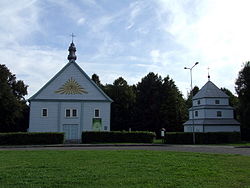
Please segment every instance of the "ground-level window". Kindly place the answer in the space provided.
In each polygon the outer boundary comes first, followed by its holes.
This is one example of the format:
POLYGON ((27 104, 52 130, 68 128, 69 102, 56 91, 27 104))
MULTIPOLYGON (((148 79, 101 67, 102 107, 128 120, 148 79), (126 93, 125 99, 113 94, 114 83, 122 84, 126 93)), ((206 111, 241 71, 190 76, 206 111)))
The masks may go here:
POLYGON ((198 114, 198 111, 195 111, 195 115, 197 118, 198 114))
POLYGON ((72 117, 77 117, 77 109, 65 109, 65 117, 69 118, 72 117))
POLYGON ((97 117, 95 118, 100 117, 100 110, 99 109, 95 109, 94 112, 94 117, 97 117))
POLYGON ((48 117, 48 109, 47 108, 43 108, 41 113, 42 117, 48 117))
POLYGON ((221 111, 217 111, 217 117, 221 117, 222 116, 222 112, 221 111))

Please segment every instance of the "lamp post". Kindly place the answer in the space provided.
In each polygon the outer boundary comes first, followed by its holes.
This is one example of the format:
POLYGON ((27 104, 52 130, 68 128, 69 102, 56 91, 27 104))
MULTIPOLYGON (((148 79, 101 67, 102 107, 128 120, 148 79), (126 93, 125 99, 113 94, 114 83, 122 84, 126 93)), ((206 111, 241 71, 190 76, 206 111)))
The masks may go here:
POLYGON ((191 86, 191 94, 192 108, 191 107, 192 111, 191 109, 192 113, 192 126, 193 140, 193 144, 195 144, 195 137, 194 122, 194 117, 193 102, 193 93, 192 78, 192 69, 200 62, 196 62, 191 68, 185 67, 183 68, 185 69, 189 69, 190 71, 191 86))

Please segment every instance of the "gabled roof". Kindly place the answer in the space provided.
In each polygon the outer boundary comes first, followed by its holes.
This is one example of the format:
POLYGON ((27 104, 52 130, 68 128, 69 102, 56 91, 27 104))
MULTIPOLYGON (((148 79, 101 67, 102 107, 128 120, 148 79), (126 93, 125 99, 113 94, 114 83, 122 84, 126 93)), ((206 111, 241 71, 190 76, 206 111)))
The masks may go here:
POLYGON ((208 98, 228 98, 228 95, 227 95, 222 91, 213 83, 210 81, 208 81, 199 91, 193 98, 193 99, 208 98))
POLYGON ((39 97, 39 93, 40 94, 54 81, 70 66, 72 65, 76 67, 81 73, 91 84, 91 85, 99 91, 105 99, 105 101, 113 102, 113 100, 106 95, 96 84, 81 68, 75 61, 70 61, 51 79, 36 93, 31 97, 30 96, 29 101, 36 100, 37 100, 37 97, 39 97))

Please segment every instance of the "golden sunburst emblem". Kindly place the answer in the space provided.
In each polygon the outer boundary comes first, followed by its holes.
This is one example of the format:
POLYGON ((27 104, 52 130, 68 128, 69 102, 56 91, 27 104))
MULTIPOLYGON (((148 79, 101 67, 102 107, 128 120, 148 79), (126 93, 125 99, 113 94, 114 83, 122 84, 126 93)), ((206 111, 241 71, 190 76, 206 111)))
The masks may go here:
POLYGON ((55 91, 55 93, 64 94, 70 95, 71 94, 78 94, 89 93, 82 87, 81 86, 81 85, 76 82, 78 81, 75 81, 72 77, 66 81, 59 89, 55 91))

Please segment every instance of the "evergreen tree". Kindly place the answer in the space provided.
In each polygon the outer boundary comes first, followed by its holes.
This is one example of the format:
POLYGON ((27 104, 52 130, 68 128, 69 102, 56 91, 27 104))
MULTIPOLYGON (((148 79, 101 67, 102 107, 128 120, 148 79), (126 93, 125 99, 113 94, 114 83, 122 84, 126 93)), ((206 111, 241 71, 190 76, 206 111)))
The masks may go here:
MULTIPOLYGON (((188 95, 186 102, 187 107, 188 109, 192 107, 192 102, 191 95, 191 91, 188 95)), ((199 91, 199 87, 198 86, 194 86, 193 91, 192 89, 193 95, 194 97, 199 91)))
POLYGON ((163 79, 159 76, 151 72, 145 77, 137 85, 137 91, 135 111, 136 111, 136 123, 135 128, 139 130, 146 130, 155 131, 157 134, 161 128, 165 128, 168 131, 183 131, 183 124, 187 118, 187 110, 185 102, 181 93, 176 86, 173 80, 169 78, 169 76, 163 79))
POLYGON ((114 81, 113 85, 106 85, 104 90, 108 95, 109 97, 113 99, 114 102, 111 105, 111 130, 127 130, 132 127, 134 111, 135 95, 133 88, 133 87, 128 85, 126 81, 121 77, 114 81))
POLYGON ((160 111, 161 104, 162 100, 162 77, 157 75, 152 72, 146 76, 137 84, 136 97, 136 116, 134 128, 137 130, 141 130, 158 131, 162 126, 160 111))
POLYGON ((236 86, 235 88, 239 98, 240 119, 241 125, 241 131, 243 139, 245 139, 250 140, 250 61, 249 61, 245 63, 243 68, 240 71, 238 77, 236 81, 236 86))
POLYGON ((17 81, 15 75, 11 73, 9 69, 4 65, 0 65, 0 107, 1 105, 0 112, 0 132, 4 132, 25 131, 28 127, 28 111, 29 111, 28 107, 24 98, 25 95, 27 95, 27 88, 28 86, 24 84, 24 82, 20 80, 17 81))
POLYGON ((163 121, 162 127, 163 127, 168 131, 183 131, 183 124, 187 119, 187 108, 185 102, 181 93, 174 83, 174 81, 167 76, 163 81, 163 90, 162 94, 163 94, 161 109, 162 123, 163 121))
POLYGON ((97 84, 97 86, 101 88, 102 89, 105 87, 102 85, 98 75, 97 74, 93 74, 91 79, 97 84))
POLYGON ((225 88, 221 88, 222 91, 229 96, 229 105, 233 107, 234 109, 234 118, 239 120, 239 101, 237 96, 233 95, 233 94, 229 89, 225 88))

